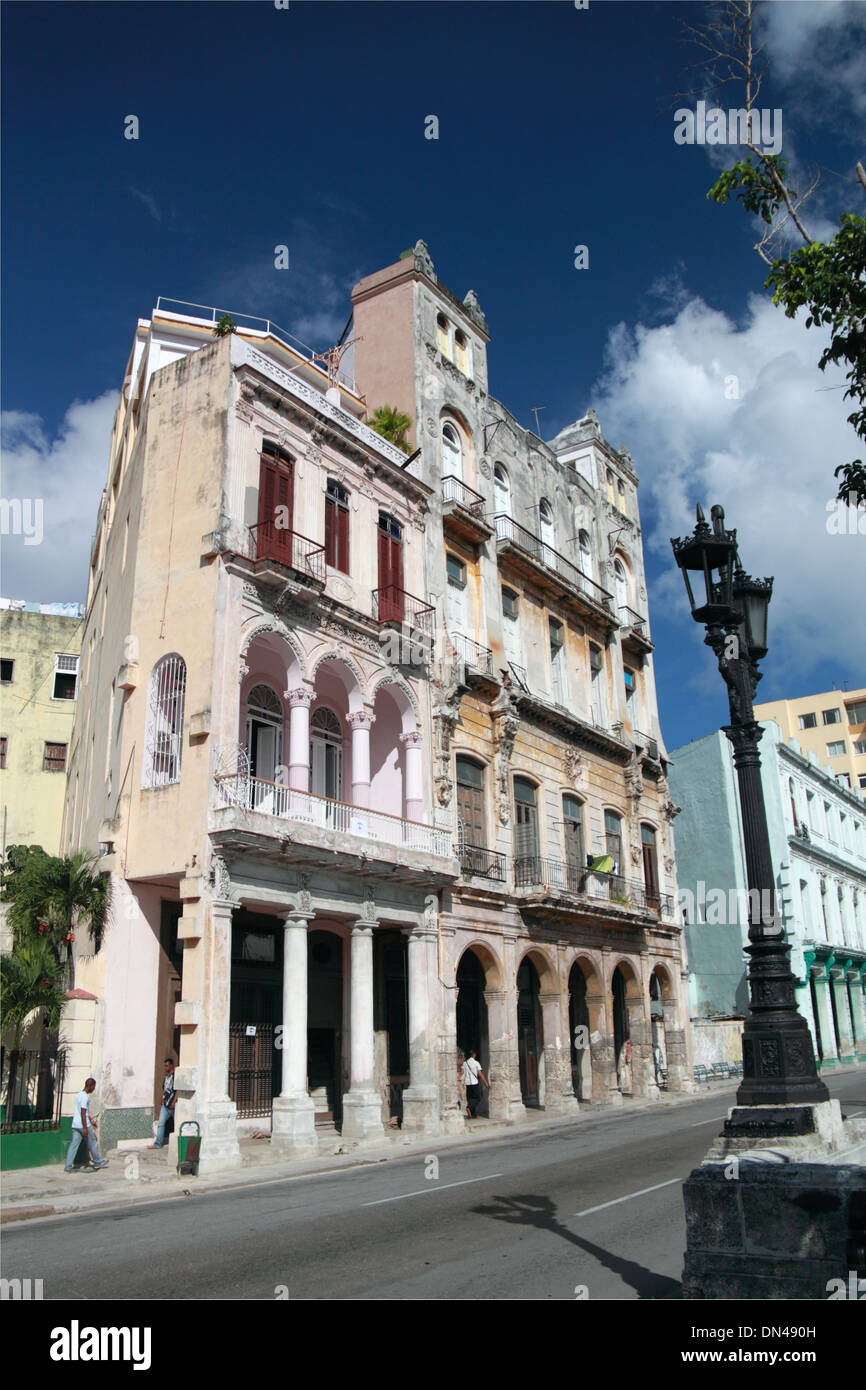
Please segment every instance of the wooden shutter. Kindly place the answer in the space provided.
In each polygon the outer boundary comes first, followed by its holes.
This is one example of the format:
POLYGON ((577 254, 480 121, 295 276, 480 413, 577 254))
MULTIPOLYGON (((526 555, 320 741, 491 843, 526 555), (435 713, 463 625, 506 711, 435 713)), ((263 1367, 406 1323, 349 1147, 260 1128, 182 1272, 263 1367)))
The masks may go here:
POLYGON ((289 460, 278 461, 273 457, 263 453, 261 458, 260 471, 258 524, 258 557, 273 559, 288 566, 292 565, 293 491, 293 466, 289 460), (277 508, 285 508, 286 525, 277 527, 277 508))

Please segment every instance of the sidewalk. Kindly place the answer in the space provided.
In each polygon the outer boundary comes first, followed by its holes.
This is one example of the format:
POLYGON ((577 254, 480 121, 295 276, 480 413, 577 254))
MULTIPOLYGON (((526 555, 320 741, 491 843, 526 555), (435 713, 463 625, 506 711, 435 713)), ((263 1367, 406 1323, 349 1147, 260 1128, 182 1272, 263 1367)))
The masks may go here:
MULTIPOLYGON (((664 1096, 659 1101, 625 1100, 622 1106, 584 1105, 573 1119, 551 1114, 510 1123, 478 1119, 461 1135, 412 1136, 395 1129, 373 1144, 352 1144, 331 1136, 331 1152, 317 1157, 290 1160, 273 1158, 268 1138, 240 1140, 241 1167, 203 1177, 180 1176, 170 1164, 169 1152, 146 1149, 109 1150, 109 1167, 96 1171, 84 1170, 67 1175, 61 1165, 16 1170, 2 1174, 3 1224, 114 1207, 120 1207, 240 1187, 275 1180, 332 1172, 430 1152, 438 1154, 452 1148, 479 1145, 510 1133, 515 1135, 580 1126, 589 1119, 623 1119, 630 1115, 680 1107, 718 1094, 722 1111, 733 1106, 737 1082, 732 1080, 703 1084, 695 1093, 664 1096)), ((864 1069, 853 1066, 839 1069, 834 1076, 864 1069)))

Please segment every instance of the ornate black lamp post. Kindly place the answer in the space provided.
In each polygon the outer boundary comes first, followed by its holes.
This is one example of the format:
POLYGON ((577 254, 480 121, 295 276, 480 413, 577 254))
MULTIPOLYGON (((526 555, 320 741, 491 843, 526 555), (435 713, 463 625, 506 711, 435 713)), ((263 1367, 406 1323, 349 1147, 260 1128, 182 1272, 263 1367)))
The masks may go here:
POLYGON ((789 965, 790 944, 786 943, 775 903, 774 880, 760 770, 759 742, 764 730, 754 719, 753 700, 760 674, 757 663, 767 652, 767 619, 773 579, 754 580, 743 571, 738 554, 736 530, 726 531, 722 506, 711 507, 712 529, 698 505, 694 535, 671 540, 676 561, 682 570, 694 619, 706 627, 705 643, 713 649, 728 690, 731 724, 723 729, 733 746, 742 813, 747 877, 750 901, 749 958, 750 1013, 743 1032, 743 1080, 737 1094, 738 1106, 812 1104, 830 1100, 827 1088, 818 1077, 809 1027, 797 1009, 794 978, 789 965), (702 576, 706 601, 697 606, 690 581, 690 572, 702 576))

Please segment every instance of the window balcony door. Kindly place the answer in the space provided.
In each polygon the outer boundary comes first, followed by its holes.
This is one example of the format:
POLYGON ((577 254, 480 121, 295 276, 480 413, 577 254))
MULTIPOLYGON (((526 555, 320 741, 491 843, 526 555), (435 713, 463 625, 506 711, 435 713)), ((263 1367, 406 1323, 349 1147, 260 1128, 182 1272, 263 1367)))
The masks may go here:
POLYGON ((290 567, 292 563, 293 499, 293 463, 287 459, 280 460, 264 452, 261 457, 260 472, 257 541, 257 552, 260 558, 271 559, 290 567))
POLYGON ((404 597, 402 529, 397 521, 384 513, 380 513, 378 532, 378 560, 379 620, 402 622, 405 614, 404 597))

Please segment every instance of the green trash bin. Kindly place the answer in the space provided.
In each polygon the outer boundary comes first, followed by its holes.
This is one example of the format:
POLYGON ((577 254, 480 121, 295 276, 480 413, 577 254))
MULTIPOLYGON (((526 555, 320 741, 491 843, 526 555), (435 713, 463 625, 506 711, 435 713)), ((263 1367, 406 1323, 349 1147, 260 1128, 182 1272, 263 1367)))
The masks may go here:
POLYGON ((199 1124, 194 1121, 186 1121, 181 1124, 178 1134, 178 1159, 177 1170, 179 1174, 197 1176, 200 1156, 201 1136, 199 1124))

